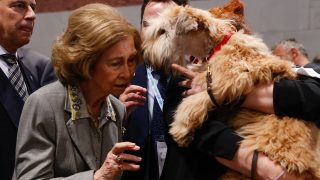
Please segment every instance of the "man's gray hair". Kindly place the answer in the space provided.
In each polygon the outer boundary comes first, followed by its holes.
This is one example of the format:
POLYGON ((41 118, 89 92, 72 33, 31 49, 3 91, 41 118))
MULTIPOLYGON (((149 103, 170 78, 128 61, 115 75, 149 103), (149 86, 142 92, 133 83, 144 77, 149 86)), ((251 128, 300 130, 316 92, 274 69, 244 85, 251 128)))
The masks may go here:
POLYGON ((308 54, 303 44, 299 43, 295 38, 288 38, 290 39, 286 39, 279 42, 273 46, 273 49, 280 45, 283 47, 286 52, 288 52, 293 48, 297 49, 299 53, 303 54, 306 58, 308 58, 308 54))

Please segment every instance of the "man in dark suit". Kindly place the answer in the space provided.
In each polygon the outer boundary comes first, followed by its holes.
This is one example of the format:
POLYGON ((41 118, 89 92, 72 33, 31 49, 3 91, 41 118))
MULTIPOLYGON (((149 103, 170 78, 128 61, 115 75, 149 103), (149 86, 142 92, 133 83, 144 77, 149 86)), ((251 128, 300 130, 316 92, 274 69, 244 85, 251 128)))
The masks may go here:
MULTIPOLYGON (((135 172, 124 172, 122 180, 136 179, 143 180, 158 180, 161 174, 166 152, 164 135, 166 131, 164 128, 165 125, 162 117, 161 105, 158 101, 163 101, 162 92, 158 87, 150 85, 154 82, 158 84, 161 80, 161 69, 152 69, 156 66, 154 66, 146 60, 144 64, 138 66, 131 84, 139 86, 129 87, 132 89, 126 90, 125 94, 129 94, 134 91, 138 93, 131 93, 132 96, 140 96, 138 102, 141 104, 131 104, 132 106, 137 105, 143 105, 136 108, 130 115, 127 122, 126 131, 124 135, 124 140, 134 142, 141 148, 137 155, 143 158, 140 164, 140 170, 135 172), (155 135, 154 129, 159 130, 160 134, 155 135), (148 88, 148 92, 146 98, 142 98, 145 93, 148 88), (154 114, 154 109, 159 108, 157 115, 154 114), (156 121, 154 117, 158 120, 159 124, 154 124, 156 121), (159 89, 158 94, 154 90, 159 89), (159 99, 154 97, 161 97, 159 99), (155 137, 156 135, 159 139, 155 137)), ((157 15, 166 8, 176 3, 179 5, 186 4, 186 0, 165 0, 159 1, 145 0, 142 6, 141 13, 141 35, 143 40, 144 29, 148 26, 147 20, 157 15)), ((165 85, 169 77, 165 77, 163 81, 165 85)), ((126 103, 133 103, 126 100, 121 100, 126 103)), ((128 97, 133 98, 135 97, 128 97)))
POLYGON ((49 59, 29 50, 23 49, 18 49, 30 41, 36 16, 34 11, 36 4, 35 0, 0 0, 0 82, 0 141, 1 145, 0 152, 0 179, 5 180, 11 179, 14 167, 15 149, 17 130, 21 113, 24 103, 24 98, 42 86, 56 79, 51 65, 49 59), (9 70, 13 65, 7 62, 6 55, 13 55, 14 59, 13 64, 18 65, 19 76, 15 76, 21 81, 26 91, 21 96, 19 89, 17 91, 17 86, 12 83, 11 76, 16 74, 9 70))

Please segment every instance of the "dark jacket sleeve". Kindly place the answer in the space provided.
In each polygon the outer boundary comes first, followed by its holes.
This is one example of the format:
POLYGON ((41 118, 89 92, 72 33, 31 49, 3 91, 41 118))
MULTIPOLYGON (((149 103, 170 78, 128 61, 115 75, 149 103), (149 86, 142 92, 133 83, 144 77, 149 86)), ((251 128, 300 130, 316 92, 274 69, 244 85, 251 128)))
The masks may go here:
MULTIPOLYGON (((228 117, 215 112, 207 114, 209 118, 205 123, 202 128, 196 130, 195 138, 192 143, 188 148, 179 147, 170 134, 166 133, 166 141, 168 149, 162 175, 161 176, 161 180, 170 180, 174 179, 195 180, 202 179, 200 180, 218 179, 227 169, 217 161, 213 156, 218 156, 227 159, 232 159, 238 148, 238 144, 241 138, 237 135, 221 121, 219 121, 224 119, 218 119, 223 117, 227 119, 228 117)), ((182 99, 181 94, 185 89, 178 86, 179 78, 171 79, 168 88, 163 109, 165 121, 168 129, 173 120, 173 115, 177 107, 181 102, 182 99)))
POLYGON ((304 120, 313 122, 320 128, 320 79, 302 76, 295 80, 287 80, 283 79, 278 82, 274 84, 273 96, 274 102, 274 106, 275 114, 279 116, 287 116, 304 119, 304 120))
MULTIPOLYGON (((232 118, 235 114, 234 112, 226 111, 215 111, 213 112, 208 112, 208 118, 205 122, 201 128, 196 130, 194 139, 191 145, 195 149, 204 153, 230 160, 232 159, 238 148, 240 142, 242 138, 234 132, 231 128, 227 126, 226 122, 232 118)), ((171 81, 172 84, 169 87, 166 97, 167 100, 164 106, 164 113, 167 124, 170 125, 173 119, 173 113, 176 109, 179 104, 182 100, 181 94, 185 89, 178 86, 177 83, 182 79, 176 79, 171 81), (178 82, 173 82, 176 80, 178 82)))
POLYGON ((194 140, 192 145, 201 151, 208 153, 216 157, 220 157, 225 159, 232 160, 239 147, 239 142, 243 139, 238 135, 229 127, 224 123, 229 120, 234 116, 234 112, 228 112, 216 111, 208 113, 208 119, 202 127, 196 131, 194 140))

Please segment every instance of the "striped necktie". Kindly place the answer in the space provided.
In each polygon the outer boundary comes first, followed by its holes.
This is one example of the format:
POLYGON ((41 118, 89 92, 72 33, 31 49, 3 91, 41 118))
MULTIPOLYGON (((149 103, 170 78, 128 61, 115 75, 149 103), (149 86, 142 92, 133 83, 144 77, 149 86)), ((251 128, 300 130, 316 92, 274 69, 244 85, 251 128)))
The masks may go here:
POLYGON ((19 95, 22 99, 24 102, 28 96, 28 93, 26 85, 24 81, 23 76, 20 69, 16 56, 9 54, 3 54, 1 56, 10 67, 9 68, 9 76, 8 78, 10 82, 14 87, 19 95))

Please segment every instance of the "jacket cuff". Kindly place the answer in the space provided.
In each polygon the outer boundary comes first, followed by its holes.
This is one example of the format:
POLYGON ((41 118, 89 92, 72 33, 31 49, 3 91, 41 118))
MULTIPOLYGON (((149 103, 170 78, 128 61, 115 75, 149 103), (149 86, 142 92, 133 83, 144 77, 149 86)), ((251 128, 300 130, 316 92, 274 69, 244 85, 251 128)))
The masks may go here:
POLYGON ((192 146, 198 150, 208 154, 230 160, 232 160, 239 147, 239 143, 242 139, 242 138, 226 125, 222 122, 216 119, 209 119, 202 127, 196 131, 195 138, 193 141, 192 146))
POLYGON ((273 96, 273 102, 275 114, 279 116, 287 116, 301 118, 301 114, 298 113, 301 112, 300 101, 299 102, 300 97, 298 89, 296 86, 295 81, 282 79, 278 82, 274 83, 273 96))

